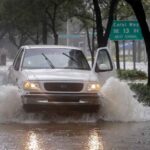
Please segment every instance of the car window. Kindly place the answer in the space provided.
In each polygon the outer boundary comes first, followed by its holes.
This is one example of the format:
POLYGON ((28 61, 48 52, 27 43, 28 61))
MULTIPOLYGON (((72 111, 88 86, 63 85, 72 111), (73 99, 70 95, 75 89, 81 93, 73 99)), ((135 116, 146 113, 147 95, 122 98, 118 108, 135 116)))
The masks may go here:
POLYGON ((96 64, 98 70, 101 71, 108 71, 112 70, 112 63, 109 56, 107 51, 105 50, 100 50, 98 56, 96 64))
POLYGON ((21 50, 21 51, 18 55, 18 56, 15 61, 14 64, 14 68, 15 70, 19 70, 20 65, 23 52, 23 50, 21 50))
POLYGON ((77 69, 86 70, 90 70, 90 68, 88 63, 85 57, 82 52, 83 51, 73 49, 53 48, 44 49, 38 48, 40 49, 32 49, 26 50, 25 54, 22 68, 25 69, 77 69))
POLYGON ((13 62, 13 66, 15 66, 16 62, 17 59, 22 50, 23 49, 19 49, 15 57, 13 62))

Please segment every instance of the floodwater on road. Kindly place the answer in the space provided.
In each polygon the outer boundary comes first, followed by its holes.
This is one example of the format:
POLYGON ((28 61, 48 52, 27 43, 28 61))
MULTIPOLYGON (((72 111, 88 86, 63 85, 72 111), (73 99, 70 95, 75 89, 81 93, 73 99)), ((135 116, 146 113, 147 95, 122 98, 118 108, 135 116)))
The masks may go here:
POLYGON ((150 150, 150 108, 145 106, 137 101, 133 96, 133 94, 126 83, 121 82, 117 79, 112 78, 108 80, 101 90, 101 92, 105 98, 101 102, 101 109, 99 113, 91 115, 87 114, 77 116, 73 114, 66 114, 63 116, 52 114, 28 114, 23 111, 20 97, 17 88, 11 85, 6 85, 6 72, 1 70, 0 75, 0 150, 150 150))
POLYGON ((128 123, 106 122, 101 121, 96 123, 68 123, 62 124, 58 123, 36 124, 0 124, 0 150, 150 150, 150 122, 132 123, 128 123))

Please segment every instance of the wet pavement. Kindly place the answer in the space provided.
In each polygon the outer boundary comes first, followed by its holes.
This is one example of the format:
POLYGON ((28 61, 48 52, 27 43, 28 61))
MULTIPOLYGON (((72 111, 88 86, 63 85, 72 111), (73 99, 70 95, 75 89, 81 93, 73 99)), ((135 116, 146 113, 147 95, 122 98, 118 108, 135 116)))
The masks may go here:
POLYGON ((47 124, 39 123, 34 124, 30 123, 6 123, 0 124, 0 150, 150 150, 150 122, 132 123, 120 123, 106 122, 100 121, 96 123, 45 123, 47 124))
MULTIPOLYGON (((61 118, 53 116, 51 117, 28 115, 23 112, 19 110, 16 116, 16 108, 20 107, 20 105, 17 105, 19 100, 17 96, 13 87, 6 86, 2 86, 0 96, 0 150, 150 150, 150 122, 132 122, 128 123, 122 122, 111 122, 97 121, 100 119, 91 118, 84 116, 81 120, 78 117, 66 119, 61 117, 61 118)), ((113 97, 112 104, 109 100, 110 105, 106 105, 107 107, 106 111, 111 109, 109 118, 112 120, 132 120, 132 113, 134 112, 131 108, 134 108, 139 111, 134 111, 140 117, 136 120, 149 120, 150 113, 146 113, 147 111, 150 112, 148 108, 138 109, 137 103, 128 103, 131 105, 126 105, 127 99, 124 99, 124 101, 120 101, 120 96, 118 99, 113 97), (118 105, 112 109, 114 103, 114 99, 116 99, 118 105), (131 113, 131 119, 129 118, 131 113), (115 108, 120 108, 118 110, 115 108), (122 108, 127 108, 125 110, 122 108), (143 119, 140 118, 141 115, 143 119), (126 117, 125 119, 121 117, 126 117), (119 116, 117 115, 122 114, 119 116)), ((5 72, 0 71, 0 83, 1 85, 5 80, 1 76, 5 78, 5 72)), ((121 98, 126 97, 130 100, 132 99, 128 95, 122 96, 123 94, 121 92, 121 98)), ((124 94, 126 86, 121 88, 124 94)), ((109 95, 108 91, 106 95, 109 95)), ((114 93, 114 91, 110 93, 114 93)))

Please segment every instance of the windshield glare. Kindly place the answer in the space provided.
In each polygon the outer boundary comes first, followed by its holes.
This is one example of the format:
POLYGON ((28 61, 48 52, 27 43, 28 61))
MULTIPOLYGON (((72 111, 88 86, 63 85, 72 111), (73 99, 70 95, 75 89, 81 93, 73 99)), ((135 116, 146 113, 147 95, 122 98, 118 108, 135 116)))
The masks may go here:
POLYGON ((25 51, 25 54, 22 67, 24 69, 77 69, 86 70, 90 70, 89 64, 88 63, 85 57, 82 52, 82 51, 77 50, 73 49, 55 48, 44 48, 44 49, 39 48, 37 49, 29 49, 25 51), (44 58, 43 56, 44 54, 44 58))

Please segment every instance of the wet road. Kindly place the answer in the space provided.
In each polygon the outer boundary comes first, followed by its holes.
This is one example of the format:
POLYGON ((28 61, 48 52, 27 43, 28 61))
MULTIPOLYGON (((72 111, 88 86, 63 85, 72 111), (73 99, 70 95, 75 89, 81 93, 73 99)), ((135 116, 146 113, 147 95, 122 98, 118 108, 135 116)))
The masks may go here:
MULTIPOLYGON (((14 88, 7 86, 2 86, 0 94, 0 150, 150 150, 150 122, 130 122, 130 123, 95 121, 94 117, 89 118, 84 116, 82 119, 76 118, 72 119, 72 115, 70 119, 55 117, 53 117, 30 115, 25 114, 22 110, 17 111, 16 115, 16 108, 21 107, 18 105, 19 100, 15 92, 14 88)), ((135 108, 135 114, 140 118, 136 120, 149 120, 150 113, 146 113, 147 111, 150 112, 147 108, 136 107, 138 104, 133 102, 133 106, 126 104, 127 98, 120 102, 121 98, 126 97, 131 101, 132 98, 127 95, 123 95, 120 90, 120 97, 118 97, 117 106, 112 109, 113 103, 109 102, 110 104, 106 107, 111 117, 111 119, 132 120, 132 114, 134 110, 130 108, 135 108), (131 119, 129 118, 131 113, 131 119), (126 119, 121 119, 124 117, 126 119), (115 108, 119 108, 118 110, 115 108), (140 117, 144 117, 141 119, 140 117)), ((0 84, 5 83, 5 71, 0 71, 0 84)), ((120 88, 125 93, 126 86, 124 86, 120 88)), ((116 96, 119 92, 116 89, 116 96)), ((114 82, 112 85, 116 85, 114 82)), ((112 99, 117 99, 116 97, 112 99)), ((114 91, 110 93, 114 93, 114 91)))
POLYGON ((97 123, 48 123, 44 124, 40 123, 35 124, 25 123, 20 124, 20 123, 14 124, 16 123, 10 123, 0 124, 0 150, 150 150, 150 122, 132 123, 119 123, 105 122, 101 121, 97 123))

